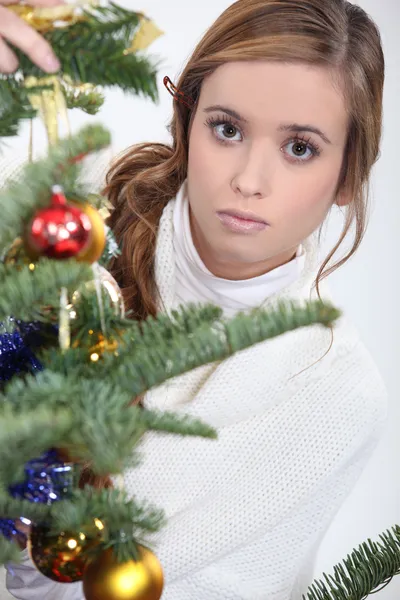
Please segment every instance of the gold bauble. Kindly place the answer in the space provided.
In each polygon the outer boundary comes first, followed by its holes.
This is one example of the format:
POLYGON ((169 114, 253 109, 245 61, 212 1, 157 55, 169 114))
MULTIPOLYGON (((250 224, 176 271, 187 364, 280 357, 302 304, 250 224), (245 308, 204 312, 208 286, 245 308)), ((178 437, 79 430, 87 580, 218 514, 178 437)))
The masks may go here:
POLYGON ((98 545, 102 541, 104 524, 96 518, 90 526, 79 532, 62 532, 57 535, 50 535, 47 527, 39 525, 32 526, 28 542, 28 550, 32 560, 38 570, 44 575, 50 579, 58 582, 69 583, 81 580, 88 561, 86 552, 98 545))
POLYGON ((91 264, 98 261, 102 255, 105 248, 107 238, 105 224, 98 210, 89 203, 80 203, 71 201, 71 204, 78 206, 83 213, 89 218, 91 225, 90 240, 85 249, 76 256, 76 260, 79 262, 87 262, 91 264))
POLYGON ((105 551, 97 558, 90 562, 84 573, 83 580, 83 589, 86 600, 160 600, 163 589, 163 573, 160 563, 157 558, 149 549, 139 546, 140 557, 138 561, 131 560, 121 564, 117 563, 111 549, 105 551))

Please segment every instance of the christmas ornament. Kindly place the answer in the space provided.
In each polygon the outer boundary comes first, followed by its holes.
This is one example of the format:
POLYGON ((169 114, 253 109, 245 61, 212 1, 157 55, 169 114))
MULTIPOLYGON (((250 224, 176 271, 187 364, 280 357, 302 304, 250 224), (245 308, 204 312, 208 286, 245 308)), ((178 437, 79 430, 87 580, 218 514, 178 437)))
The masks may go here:
MULTIPOLYGON (((72 488, 74 475, 74 467, 72 463, 64 461, 57 449, 50 449, 39 457, 31 460, 26 463, 24 467, 25 476, 23 481, 17 483, 9 487, 9 492, 11 496, 37 503, 50 504, 54 502, 66 497, 72 488)), ((17 534, 15 526, 15 521, 8 519, 0 519, 0 531, 8 538, 17 534)))
MULTIPOLYGON (((95 294, 99 288, 101 296, 107 296, 109 303, 114 309, 115 315, 123 317, 125 312, 123 296, 121 290, 113 277, 105 268, 100 265, 94 265, 94 279, 85 283, 77 290, 72 295, 69 307, 70 313, 70 317, 73 321, 75 319, 79 310, 79 304, 82 297, 82 293, 95 294)), ((93 343, 98 344, 97 340, 93 343)), ((91 341, 89 345, 93 345, 91 341)))
POLYGON ((9 490, 11 495, 18 498, 22 498, 37 503, 43 503, 48 504, 62 499, 66 497, 72 488, 74 475, 74 467, 72 463, 64 463, 56 449, 51 449, 39 457, 31 460, 26 463, 24 468, 25 472, 25 481, 12 485, 9 490))
POLYGON ((83 575, 83 589, 86 600, 160 600, 163 588, 163 574, 161 566, 157 558, 149 549, 139 546, 140 557, 139 561, 131 560, 118 564, 111 549, 104 551, 100 556, 89 563, 83 575))
POLYGON ((70 583, 81 580, 88 561, 89 552, 101 542, 103 535, 104 524, 98 519, 94 519, 92 523, 78 532, 61 532, 57 535, 50 535, 48 527, 37 525, 32 526, 28 542, 28 550, 31 558, 37 569, 45 576, 57 582, 70 583))
POLYGON ((89 221, 91 226, 90 233, 90 239, 88 245, 81 251, 77 257, 78 262, 86 262, 91 264, 99 260, 103 253, 106 245, 107 237, 107 232, 105 224, 98 210, 88 203, 76 203, 72 200, 71 204, 83 212, 89 221))
MULTIPOLYGON (((112 353, 116 356, 118 356, 118 350, 119 346, 117 341, 113 339, 108 339, 104 337, 101 333, 98 333, 96 343, 90 347, 89 352, 90 362, 98 362, 102 357, 106 353, 112 353)), ((93 335, 95 335, 94 332, 89 332, 93 335)))
POLYGON ((79 208, 68 204, 60 186, 54 186, 50 207, 39 210, 28 225, 25 235, 25 245, 28 255, 34 260, 41 256, 58 259, 78 258, 79 253, 86 250, 90 240, 91 222, 88 216, 79 208))

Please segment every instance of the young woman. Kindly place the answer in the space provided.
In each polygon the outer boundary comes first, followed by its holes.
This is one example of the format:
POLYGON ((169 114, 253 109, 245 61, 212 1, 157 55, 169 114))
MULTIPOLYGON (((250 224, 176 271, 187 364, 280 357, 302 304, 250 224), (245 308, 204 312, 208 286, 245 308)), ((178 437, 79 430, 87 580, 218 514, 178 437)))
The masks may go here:
MULTIPOLYGON (((145 143, 132 148, 111 168, 106 189, 115 208, 110 221, 123 252, 111 267, 137 320, 191 302, 212 302, 221 306, 227 316, 259 305, 272 309, 281 299, 331 298, 324 277, 354 254, 365 233, 369 177, 380 150, 384 61, 378 28, 361 8, 343 0, 238 0, 221 15, 201 40, 174 88, 166 81, 175 98, 171 146, 145 143), (335 203, 346 213, 344 228, 336 246, 325 260, 319 259, 318 232, 335 203), (326 268, 352 226, 356 226, 353 247, 336 265, 326 268)), ((126 488, 138 498, 147 498, 165 509, 169 525, 155 537, 165 576, 164 600, 298 600, 312 581, 314 559, 323 535, 358 479, 382 435, 387 417, 386 389, 375 366, 352 325, 343 316, 331 331, 318 326, 297 330, 251 348, 221 363, 204 366, 148 392, 141 400, 144 406, 177 411, 200 417, 218 429, 218 442, 150 434, 142 441, 143 465, 125 473, 126 488)), ((49 581, 34 569, 25 551, 21 565, 8 565, 7 587, 17 599, 82 600, 81 584, 63 585, 49 581)), ((13 36, 1 25, 0 33, 20 45, 27 28, 13 20, 13 36)), ((3 47, 2 65, 8 61, 3 47)))

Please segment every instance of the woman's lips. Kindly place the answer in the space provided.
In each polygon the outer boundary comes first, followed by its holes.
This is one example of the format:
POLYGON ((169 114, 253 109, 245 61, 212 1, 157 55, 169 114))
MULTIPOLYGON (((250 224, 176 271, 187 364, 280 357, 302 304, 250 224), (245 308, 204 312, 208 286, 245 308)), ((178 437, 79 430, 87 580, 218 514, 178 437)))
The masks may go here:
POLYGON ((231 231, 235 233, 255 233, 266 229, 269 225, 264 221, 260 220, 260 218, 252 215, 250 216, 245 213, 227 212, 219 211, 217 215, 223 225, 231 231))

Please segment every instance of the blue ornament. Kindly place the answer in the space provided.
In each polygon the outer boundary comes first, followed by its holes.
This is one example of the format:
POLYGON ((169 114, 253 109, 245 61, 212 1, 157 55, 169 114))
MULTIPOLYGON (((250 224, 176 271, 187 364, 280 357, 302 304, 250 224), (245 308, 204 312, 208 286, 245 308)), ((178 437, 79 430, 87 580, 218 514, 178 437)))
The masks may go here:
MULTIPOLYGON (((25 465, 25 477, 24 481, 10 486, 9 491, 12 496, 16 498, 25 499, 31 502, 50 504, 65 498, 72 489, 74 477, 74 465, 71 463, 65 463, 61 461, 57 452, 55 449, 51 449, 40 457, 29 461, 25 465)), ((0 531, 6 538, 11 539, 16 534, 15 521, 8 519, 0 519, 0 531)))

